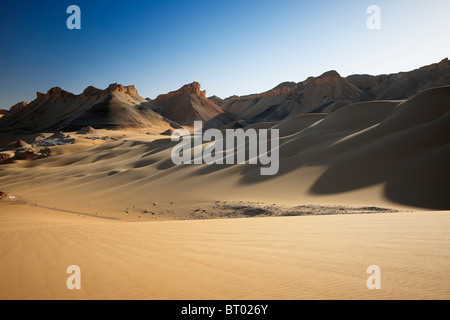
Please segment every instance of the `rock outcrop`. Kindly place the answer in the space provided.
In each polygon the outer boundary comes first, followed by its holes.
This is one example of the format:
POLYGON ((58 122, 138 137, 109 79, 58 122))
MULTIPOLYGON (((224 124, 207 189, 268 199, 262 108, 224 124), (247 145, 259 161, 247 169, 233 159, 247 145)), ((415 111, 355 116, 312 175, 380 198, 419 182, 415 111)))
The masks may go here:
POLYGON ((46 94, 37 92, 37 98, 30 103, 23 102, 13 106, 7 116, 0 118, 0 132, 34 133, 39 132, 72 131, 76 131, 84 127, 91 126, 98 128, 106 128, 110 129, 121 128, 154 128, 155 133, 164 131, 171 127, 171 122, 165 119, 160 115, 148 108, 149 102, 141 97, 134 86, 125 86, 115 83, 103 90, 90 86, 85 89, 82 94, 76 95, 57 87, 51 88, 46 94))
POLYGON ((37 97, 37 99, 44 99, 63 98, 71 98, 75 96, 75 95, 69 92, 64 90, 59 87, 54 87, 49 90, 48 90, 46 94, 39 92, 36 93, 37 97))
POLYGON ((206 91, 201 91, 199 82, 194 82, 183 86, 177 90, 159 96, 150 102, 151 108, 165 117, 179 124, 192 126, 195 121, 203 121, 206 127, 219 127, 233 120, 231 116, 216 104, 206 97, 206 91))
POLYGON ((97 134, 97 132, 94 128, 90 126, 85 126, 87 127, 84 127, 77 131, 76 134, 97 134))
POLYGON ((20 110, 24 109, 25 107, 29 105, 29 102, 23 101, 24 102, 20 102, 14 105, 10 108, 9 113, 12 113, 17 111, 20 110))

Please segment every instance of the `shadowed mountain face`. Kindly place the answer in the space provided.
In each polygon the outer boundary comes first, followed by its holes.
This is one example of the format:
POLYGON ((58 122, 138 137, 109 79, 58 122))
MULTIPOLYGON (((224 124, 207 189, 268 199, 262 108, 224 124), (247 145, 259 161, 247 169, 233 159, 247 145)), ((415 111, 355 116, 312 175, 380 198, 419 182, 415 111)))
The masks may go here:
POLYGON ((221 101, 216 97, 210 99, 219 103, 223 109, 237 118, 251 123, 265 121, 277 121, 304 113, 327 113, 332 112, 352 103, 375 100, 397 100, 406 99, 421 91, 426 89, 450 84, 450 63, 447 58, 438 63, 409 72, 403 72, 395 74, 374 76, 366 75, 353 75, 346 78, 341 77, 336 71, 327 72, 317 78, 311 77, 301 83, 286 82, 281 84, 269 91, 259 94, 239 97, 235 96, 221 101))
POLYGON ((151 108, 167 118, 180 124, 187 125, 193 125, 193 122, 197 120, 204 122, 206 127, 219 127, 233 120, 233 117, 219 107, 213 102, 205 97, 205 91, 200 91, 200 83, 194 82, 184 86, 178 90, 158 96, 155 100, 151 100, 151 108))
POLYGON ((97 128, 143 128, 152 127, 166 130, 170 128, 169 121, 146 107, 148 102, 140 96, 134 86, 123 86, 119 84, 111 84, 105 91, 92 87, 86 88, 82 94, 76 95, 56 87, 51 89, 45 94, 38 92, 35 100, 30 103, 23 102, 13 106, 6 116, 0 119, 0 132, 19 132, 24 133, 53 131, 58 130, 74 131, 86 126, 91 126, 97 128))

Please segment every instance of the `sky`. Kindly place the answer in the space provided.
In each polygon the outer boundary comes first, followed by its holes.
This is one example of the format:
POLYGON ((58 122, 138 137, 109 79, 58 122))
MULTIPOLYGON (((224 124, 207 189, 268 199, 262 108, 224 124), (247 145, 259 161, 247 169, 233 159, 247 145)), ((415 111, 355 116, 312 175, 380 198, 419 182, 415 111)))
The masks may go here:
POLYGON ((117 1, 113 0, 27 1, 0 1, 0 108, 6 109, 18 102, 35 100, 36 92, 46 92, 55 85, 78 95, 89 85, 102 89, 113 83, 135 86, 142 97, 154 98, 158 95, 172 91, 194 81, 200 82, 208 96, 215 95, 223 98, 267 91, 285 81, 300 82, 311 76, 318 76, 329 70, 336 70, 343 76, 354 74, 386 74, 412 70, 422 66, 438 62, 450 55, 450 20, 450 0, 319 0, 313 1, 291 0, 205 0, 117 1), (81 9, 80 29, 68 29, 66 22, 71 15, 66 12, 69 5, 76 5, 81 9), (380 8, 380 29, 368 29, 367 21, 371 15, 366 9, 372 4, 380 8))

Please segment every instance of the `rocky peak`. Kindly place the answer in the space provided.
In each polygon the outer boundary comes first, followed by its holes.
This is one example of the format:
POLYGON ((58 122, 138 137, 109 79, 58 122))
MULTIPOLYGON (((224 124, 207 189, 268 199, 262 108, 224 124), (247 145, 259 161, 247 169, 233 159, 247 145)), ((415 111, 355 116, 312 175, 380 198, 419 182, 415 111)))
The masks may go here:
POLYGON ((341 78, 340 74, 336 71, 334 70, 332 70, 324 73, 316 79, 337 79, 341 78))
POLYGON ((205 91, 201 91, 200 89, 201 87, 200 83, 196 82, 192 82, 192 83, 186 85, 181 88, 182 93, 193 94, 199 95, 205 97, 206 97, 206 89, 205 91))
POLYGON ((23 101, 24 102, 20 102, 11 107, 9 111, 12 112, 22 109, 29 105, 29 102, 23 101))
POLYGON ((334 70, 333 70, 326 72, 321 75, 318 77, 312 77, 308 78, 305 82, 307 84, 321 84, 334 83, 338 81, 342 78, 338 72, 334 70))
POLYGON ((446 58, 441 61, 439 63, 440 66, 445 66, 449 65, 449 60, 450 59, 446 58))
POLYGON ((82 95, 85 96, 91 96, 99 94, 104 90, 102 90, 92 86, 89 86, 83 91, 82 95))
POLYGON ((289 81, 281 83, 280 84, 273 88, 273 90, 275 89, 279 89, 289 87, 293 87, 297 85, 297 83, 289 81))
POLYGON ((212 101, 214 103, 219 106, 225 101, 219 97, 215 95, 214 95, 210 97, 208 97, 208 100, 212 101))
MULTIPOLYGON (((446 58, 437 63, 435 63, 430 65, 424 66, 418 69, 418 70, 425 71, 441 72, 445 70, 450 68, 450 62, 448 58, 446 58)), ((401 72, 398 74, 407 73, 411 73, 415 71, 418 71, 416 70, 409 72, 401 72)))
POLYGON ((54 87, 49 90, 48 90, 46 94, 39 92, 37 92, 37 98, 39 99, 58 98, 63 98, 74 97, 75 95, 62 89, 59 87, 54 87))
POLYGON ((450 62, 448 58, 446 58, 444 59, 435 65, 437 69, 441 70, 448 69, 450 68, 450 62))
POLYGON ((112 84, 110 84, 108 88, 106 90, 113 93, 119 93, 131 95, 138 95, 138 92, 134 85, 124 86, 120 84, 114 83, 112 84))
POLYGON ((89 86, 83 91, 82 95, 87 97, 99 95, 107 93, 118 93, 132 95, 138 95, 138 91, 137 90, 133 85, 125 86, 122 85, 117 83, 112 83, 114 84, 111 84, 104 90, 99 89, 93 86, 89 86))

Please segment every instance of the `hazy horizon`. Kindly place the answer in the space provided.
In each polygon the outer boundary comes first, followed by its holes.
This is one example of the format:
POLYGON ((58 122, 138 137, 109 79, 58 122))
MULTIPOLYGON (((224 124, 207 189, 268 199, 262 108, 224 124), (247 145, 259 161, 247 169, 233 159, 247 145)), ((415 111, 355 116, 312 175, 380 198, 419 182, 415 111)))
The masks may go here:
POLYGON ((198 81, 209 96, 215 95, 224 98, 234 95, 245 95, 267 91, 285 81, 299 82, 333 69, 345 77, 352 74, 387 74, 413 70, 448 58, 450 43, 440 37, 450 26, 446 13, 450 7, 449 1, 433 0, 428 2, 399 0, 395 1, 343 1, 336 3, 327 0, 310 3, 305 1, 263 2, 250 0, 243 2, 236 1, 218 2, 202 1, 188 2, 134 1, 125 3, 115 1, 39 3, 22 1, 0 4, 0 36, 3 48, 0 52, 0 108, 8 109, 17 102, 34 100, 36 92, 44 92, 56 86, 79 95, 89 85, 102 89, 113 83, 135 86, 142 97, 154 98, 158 95, 175 90, 185 84, 198 81), (70 30, 66 27, 67 7, 74 4, 81 8, 81 30, 70 30), (374 4, 381 8, 381 30, 368 30, 366 23, 368 17, 367 8, 374 4))

